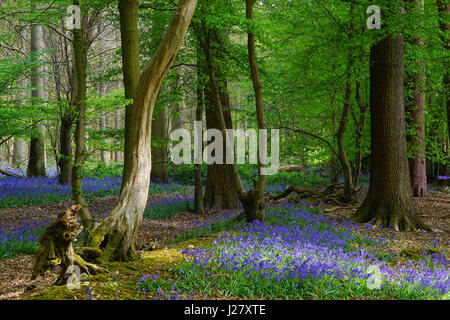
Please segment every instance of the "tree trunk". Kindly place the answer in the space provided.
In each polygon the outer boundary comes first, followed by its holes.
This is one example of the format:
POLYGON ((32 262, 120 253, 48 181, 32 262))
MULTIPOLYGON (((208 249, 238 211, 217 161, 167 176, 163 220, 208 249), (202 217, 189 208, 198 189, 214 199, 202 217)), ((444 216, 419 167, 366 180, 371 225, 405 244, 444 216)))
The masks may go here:
POLYGON ((17 136, 14 141, 14 145, 12 161, 14 166, 20 166, 26 159, 26 142, 17 136))
POLYGON ((166 111, 163 105, 156 107, 154 112, 155 114, 154 118, 152 122, 152 140, 155 146, 152 150, 152 160, 151 179, 157 181, 167 183, 169 179, 168 172, 168 131, 166 111))
MULTIPOLYGON (((230 173, 229 177, 232 182, 232 186, 244 208, 244 212, 238 218, 245 216, 248 223, 254 220, 264 220, 265 216, 264 211, 264 196, 261 192, 264 188, 265 182, 265 178, 259 174, 258 180, 252 190, 246 193, 241 181, 235 161, 233 164, 228 165, 230 173)), ((211 91, 209 95, 213 103, 215 116, 217 123, 217 128, 221 131, 222 137, 226 140, 227 135, 226 131, 227 127, 224 109, 223 111, 219 86, 214 70, 214 66, 211 54, 211 32, 201 32, 201 30, 196 30, 198 36, 205 55, 205 62, 206 69, 209 79, 211 91), (200 35, 205 34, 205 39, 200 35)), ((249 58, 252 75, 252 80, 255 92, 256 104, 256 110, 258 122, 258 128, 265 128, 263 113, 262 96, 262 90, 258 75, 254 49, 255 49, 254 38, 254 34, 249 30, 249 37, 248 48, 249 58)), ((246 2, 246 15, 247 19, 252 19, 254 0, 246 2)), ((258 155, 258 161, 259 173, 261 173, 262 166, 260 157, 258 155)))
MULTIPOLYGON (((344 96, 344 105, 342 111, 338 129, 336 133, 336 138, 338 155, 338 159, 343 172, 344 182, 344 187, 342 201, 346 203, 354 202, 355 191, 355 187, 353 184, 352 172, 350 163, 347 156, 344 143, 344 136, 352 107, 351 103, 352 93, 352 68, 354 63, 354 59, 353 47, 349 47, 347 63, 346 82, 344 96)), ((350 14, 352 19, 350 23, 349 40, 353 39, 354 25, 353 18, 354 5, 351 3, 350 14)))
POLYGON ((130 260, 136 258, 137 238, 138 228, 142 220, 144 209, 147 201, 151 167, 151 123, 154 104, 163 80, 170 68, 183 41, 197 4, 197 0, 181 0, 167 31, 155 54, 140 76, 136 86, 135 76, 139 70, 138 32, 137 25, 137 0, 119 0, 122 42, 123 65, 126 95, 130 96, 135 92, 133 105, 127 106, 126 114, 125 137, 125 154, 122 184, 119 201, 108 217, 90 231, 90 241, 89 246, 103 248, 103 258, 110 260, 130 260))
MULTIPOLYGON (((408 101, 406 105, 406 126, 413 132, 407 136, 407 141, 412 154, 409 160, 409 169, 413 196, 420 197, 427 196, 426 158, 425 147, 425 89, 426 83, 425 64, 422 59, 418 64, 419 71, 415 74, 411 76, 412 80, 413 101, 408 101)), ((424 10, 424 0, 409 0, 416 5, 418 11, 423 14, 424 10)), ((424 47, 424 40, 418 37, 413 40, 412 44, 415 46, 424 47)))
MULTIPOLYGON (((210 208, 235 209, 239 202, 238 194, 234 186, 233 179, 230 172, 232 166, 228 164, 218 164, 214 163, 207 166, 207 175, 205 185, 204 204, 206 208, 210 208)), ((205 88, 206 108, 206 125, 207 129, 220 129, 214 106, 214 94, 211 88, 211 83, 209 80, 208 88, 205 88)), ((232 128, 231 119, 231 114, 229 110, 223 109, 223 114, 227 130, 232 128)), ((222 105, 229 106, 228 93, 221 91, 225 88, 221 88, 220 97, 222 105)), ((224 148, 223 157, 226 158, 226 148, 224 148)))
POLYGON ((362 141, 364 133, 364 128, 366 120, 366 116, 367 104, 362 101, 361 85, 360 81, 356 81, 356 85, 355 96, 359 110, 359 119, 356 118, 356 114, 354 117, 355 127, 355 162, 353 170, 353 184, 354 188, 357 188, 359 184, 359 180, 362 172, 362 141))
POLYGON ((388 36, 371 47, 370 54, 370 96, 371 128, 371 160, 369 193, 352 219, 357 222, 369 222, 373 220, 375 225, 391 226, 396 230, 414 230, 427 228, 419 219, 414 208, 408 169, 405 128, 404 91, 403 81, 404 75, 403 59, 404 47, 404 36, 388 36))
POLYGON ((60 170, 60 174, 59 179, 60 184, 67 184, 71 182, 72 172, 72 129, 74 118, 71 114, 66 114, 61 116, 60 139, 60 150, 59 154, 58 165, 60 170))
MULTIPOLYGON (((265 211, 264 207, 265 203, 264 195, 266 179, 266 176, 260 173, 263 167, 261 157, 261 150, 258 151, 258 179, 254 188, 247 193, 245 197, 241 197, 245 211, 247 223, 256 220, 265 221, 265 211)), ((250 68, 252 81, 255 97, 255 104, 258 128, 258 133, 261 130, 266 130, 266 126, 264 116, 264 109, 263 100, 262 85, 260 80, 258 67, 256 59, 256 55, 255 34, 251 29, 247 31, 248 39, 248 57, 250 68)), ((253 21, 253 10, 256 0, 246 0, 246 19, 253 21)), ((261 148, 261 144, 259 144, 259 148, 261 148)), ((259 137, 261 139, 260 134, 259 137)))
MULTIPOLYGON (((75 142, 75 153, 71 179, 72 196, 75 203, 81 205, 80 216, 84 227, 89 228, 93 226, 93 221, 82 191, 82 169, 88 154, 85 143, 85 126, 86 122, 85 115, 87 91, 86 76, 87 78, 87 52, 85 42, 85 17, 81 17, 81 29, 74 29, 72 42, 74 55, 74 65, 76 88, 76 95, 72 98, 72 102, 75 108, 75 125, 76 125, 74 138, 75 142)), ((73 0, 74 5, 80 6, 80 0, 73 0)))
MULTIPOLYGON (((437 0, 438 8, 440 15, 441 15, 440 20, 440 28, 443 33, 442 35, 442 39, 445 50, 448 51, 450 47, 450 41, 449 43, 448 33, 450 29, 450 24, 448 21, 448 16, 450 13, 450 3, 445 3, 441 0, 437 0)), ((443 87, 446 99, 447 122, 448 128, 448 136, 450 140, 450 93, 449 95, 450 87, 450 65, 444 65, 445 69, 445 72, 443 80, 443 87)))
MULTIPOLYGON (((351 106, 350 104, 351 94, 351 83, 349 78, 347 80, 344 98, 344 105, 341 116, 338 129, 336 134, 336 138, 338 149, 338 159, 342 169, 344 178, 344 185, 343 202, 350 203, 354 198, 354 189, 351 168, 347 155, 345 148, 344 141, 344 136, 347 123, 351 106)), ((350 74, 347 76, 350 77, 350 74)), ((348 63, 350 64, 350 60, 348 63)))
MULTIPOLYGON (((122 129, 121 128, 121 111, 119 110, 115 110, 114 115, 114 126, 116 130, 122 129)), ((122 161, 122 155, 121 151, 115 151, 114 154, 114 161, 117 163, 122 161)))
MULTIPOLYGON (((234 186, 234 182, 232 176, 232 165, 225 164, 209 164, 207 168, 207 174, 205 186, 204 202, 205 208, 211 208, 234 209, 238 206, 239 200, 238 193, 234 186)), ((219 37, 216 32, 210 30, 211 36, 209 40, 209 54, 220 60, 214 67, 213 71, 218 83, 219 97, 222 108, 226 129, 232 129, 231 107, 228 92, 227 80, 221 71, 219 65, 224 62, 223 57, 218 54, 218 50, 213 49, 220 45, 219 37)), ((205 89, 206 111, 206 123, 207 129, 220 129, 219 121, 217 117, 214 99, 215 92, 211 80, 209 80, 205 89)), ((223 156, 226 160, 226 149, 224 140, 224 149, 223 156)))
MULTIPOLYGON (((194 209, 196 214, 204 214, 205 212, 203 201, 202 177, 202 173, 201 171, 202 167, 202 163, 195 163, 194 184, 195 188, 194 193, 194 209)), ((197 106, 195 116, 196 121, 202 123, 202 117, 204 105, 202 74, 199 66, 197 69, 197 85, 196 90, 197 102, 197 106)), ((197 140, 202 146, 201 150, 203 150, 203 124, 200 131, 199 129, 197 140)), ((197 65, 200 66, 201 64, 201 50, 200 45, 197 49, 197 65)))
MULTIPOLYGON (((42 125, 37 125, 32 130, 32 135, 30 143, 30 153, 27 174, 29 176, 46 176, 45 157, 45 127, 42 125)), ((32 103, 36 105, 42 104, 39 100, 45 98, 44 88, 43 87, 44 83, 42 73, 42 67, 33 68, 31 79, 31 86, 34 88, 31 93, 33 101, 32 103)), ((43 27, 33 23, 31 30, 31 53, 38 53, 44 49, 43 38, 43 27)), ((32 6, 36 11, 38 6, 34 5, 32 6)))

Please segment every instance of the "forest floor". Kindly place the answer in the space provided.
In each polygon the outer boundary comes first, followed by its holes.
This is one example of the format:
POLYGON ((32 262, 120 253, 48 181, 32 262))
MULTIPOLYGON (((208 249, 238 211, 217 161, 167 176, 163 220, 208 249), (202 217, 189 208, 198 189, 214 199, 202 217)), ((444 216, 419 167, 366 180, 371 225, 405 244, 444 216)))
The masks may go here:
MULTIPOLYGON (((0 260, 0 300, 5 299, 19 299, 48 287, 56 280, 56 273, 49 274, 32 281, 30 279, 34 263, 34 255, 20 255, 16 257, 0 260)), ((139 232, 139 236, 143 251, 156 250, 165 248, 167 243, 174 237, 174 231, 180 230, 181 226, 194 222, 199 224, 220 214, 218 211, 211 211, 201 217, 189 212, 182 212, 172 217, 168 220, 143 220, 139 232)), ((60 212, 73 205, 73 201, 62 201, 62 202, 46 206, 33 206, 18 208, 11 208, 0 210, 0 225, 16 226, 24 223, 28 223, 32 224, 36 222, 54 220, 60 212)), ((111 209, 113 209, 118 201, 118 196, 108 196, 100 199, 90 204, 89 208, 94 218, 104 218, 111 209)), ((168 193, 164 194, 153 194, 148 197, 147 207, 163 199, 169 199, 173 197, 175 193, 168 193)))
MULTIPOLYGON (((433 240, 437 240, 442 243, 445 243, 450 249, 450 195, 440 192, 434 192, 423 198, 414 198, 414 203, 416 210, 423 222, 432 228, 433 233, 419 232, 397 232, 393 230, 383 228, 381 229, 372 229, 373 234, 389 238, 393 234, 396 236, 393 240, 395 244, 393 247, 395 251, 399 252, 408 248, 416 248, 421 247, 423 243, 428 243, 433 240)), ((326 214, 338 218, 347 219, 353 215, 359 206, 349 207, 337 207, 333 205, 324 205, 323 207, 326 214)), ((362 195, 363 199, 367 192, 367 190, 362 195)))
MULTIPOLYGON (((206 236, 182 242, 170 244, 170 240, 176 235, 175 230, 179 230, 181 226, 191 223, 200 224, 205 221, 223 214, 223 212, 211 212, 201 217, 189 212, 185 212, 174 215, 169 220, 144 220, 140 230, 143 248, 142 260, 135 263, 112 263, 107 266, 112 273, 104 275, 99 275, 89 280, 90 284, 79 290, 70 290, 63 287, 51 288, 52 283, 56 280, 57 274, 53 272, 33 281, 29 281, 31 274, 35 255, 21 255, 11 258, 0 260, 0 299, 22 299, 26 298, 51 299, 57 295, 57 299, 85 299, 95 294, 97 299, 135 299, 152 298, 136 290, 136 283, 144 274, 169 274, 172 267, 183 260, 179 251, 183 248, 197 248, 210 245, 214 238, 206 236), (96 293, 90 291, 94 286, 96 293)), ((448 248, 450 244, 450 195, 439 192, 434 192, 425 198, 415 198, 414 202, 417 210, 424 222, 433 228, 434 233, 414 232, 399 233, 389 229, 372 229, 368 232, 372 235, 391 238, 394 244, 391 248, 400 252, 408 249, 421 248, 426 243, 437 240, 448 248)), ((16 225, 25 221, 31 222, 54 219, 58 213, 71 205, 71 201, 64 201, 60 203, 46 206, 35 206, 0 210, 0 224, 16 225)), ((90 204, 90 208, 94 217, 103 218, 114 206, 118 199, 117 197, 104 197, 90 204)), ((338 207, 330 205, 324 205, 321 209, 329 216, 344 220, 352 215, 358 207, 338 207)), ((173 193, 149 195, 147 206, 163 199, 173 197, 173 193)), ((194 296, 190 298, 203 298, 194 296)))

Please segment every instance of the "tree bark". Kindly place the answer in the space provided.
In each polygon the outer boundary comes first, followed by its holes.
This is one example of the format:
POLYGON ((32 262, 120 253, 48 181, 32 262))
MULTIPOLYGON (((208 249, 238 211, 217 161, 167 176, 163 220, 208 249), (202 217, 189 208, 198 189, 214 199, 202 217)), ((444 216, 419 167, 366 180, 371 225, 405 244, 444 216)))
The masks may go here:
MULTIPOLYGON (((72 102, 75 108, 75 134, 74 138, 75 142, 75 152, 71 178, 72 196, 75 203, 81 205, 80 215, 84 228, 91 228, 93 225, 92 217, 82 192, 82 169, 87 156, 87 151, 85 143, 85 127, 86 123, 85 114, 87 91, 87 85, 86 81, 87 73, 87 53, 85 39, 85 16, 81 17, 81 29, 74 29, 72 42, 74 55, 74 65, 76 88, 76 95, 72 98, 72 102)), ((73 0, 74 5, 80 6, 80 0, 73 0)))
POLYGON ((344 182, 343 202, 350 203, 354 198, 354 189, 351 168, 347 155, 345 148, 344 141, 344 136, 347 123, 351 106, 350 101, 352 93, 350 78, 350 74, 349 73, 346 85, 344 99, 344 105, 341 116, 338 129, 336 134, 336 138, 338 149, 338 159, 342 169, 343 170, 344 182))
MULTIPOLYGON (((194 210, 196 214, 205 214, 204 204, 202 182, 202 163, 198 164, 195 164, 194 183, 194 210)), ((202 117, 204 106, 203 88, 202 73, 200 67, 197 67, 197 86, 196 88, 197 104, 195 116, 196 121, 202 123, 202 117)), ((201 64, 201 49, 199 44, 197 51, 197 65, 200 66, 201 64)), ((202 146, 201 150, 203 150, 203 125, 201 130, 198 134, 198 139, 202 146)))
POLYGON ((17 136, 14 141, 14 145, 12 161, 14 166, 20 166, 26 159, 26 142, 17 136))
MULTIPOLYGON (((239 202, 238 195, 234 186, 234 182, 230 172, 232 169, 230 164, 218 164, 214 163, 207 166, 207 175, 205 185, 204 206, 211 209, 215 208, 230 209, 235 209, 239 202)), ((217 117, 214 105, 214 92, 211 88, 211 81, 208 81, 208 85, 205 89, 206 107, 205 111, 206 117, 206 125, 207 129, 219 129, 220 127, 217 117)), ((231 114, 229 108, 229 100, 226 86, 226 82, 222 80, 224 84, 219 90, 220 100, 223 107, 224 105, 223 113, 226 129, 232 129, 232 123, 231 114)), ((227 154, 224 141, 224 150, 223 155, 225 160, 227 154)))
MULTIPOLYGON (((238 193, 234 186, 234 182, 232 176, 232 165, 226 164, 215 164, 208 164, 207 170, 207 174, 205 186, 204 202, 205 208, 211 208, 234 209, 238 206, 239 200, 238 193)), ((221 66, 225 61, 223 56, 219 53, 221 42, 216 30, 209 30, 210 36, 207 40, 209 53, 217 61, 214 65, 213 72, 218 86, 220 103, 222 107, 222 111, 226 127, 226 129, 232 129, 231 107, 228 92, 228 88, 226 76, 221 70, 221 66)), ((220 125, 217 116, 215 108, 215 92, 210 78, 204 91, 206 104, 205 115, 206 113, 206 125, 207 129, 220 129, 220 125)), ((227 154, 224 140, 224 150, 223 155, 225 160, 227 154)))
POLYGON ((370 53, 370 94, 371 130, 371 160, 369 193, 352 219, 358 222, 369 222, 373 220, 375 225, 391 226, 396 230, 407 230, 428 229, 425 225, 421 222, 414 209, 409 176, 406 146, 405 125, 404 94, 403 80, 404 76, 403 56, 404 50, 404 38, 400 35, 395 36, 389 35, 372 46, 370 53))
MULTIPOLYGON (((448 21, 448 16, 450 13, 450 3, 445 3, 441 0, 437 0, 438 8, 439 12, 441 16, 439 25, 442 32, 443 32, 442 39, 445 50, 448 52, 450 48, 450 43, 448 33, 450 29, 450 24, 448 21)), ((448 63, 444 66, 445 68, 445 72, 443 80, 443 89, 445 94, 446 100, 447 121, 448 131, 448 137, 450 140, 450 93, 449 95, 450 87, 450 66, 448 63)))
POLYGON ((104 220, 90 231, 90 241, 89 246, 103 248, 103 258, 110 260, 131 260, 136 257, 137 239, 138 228, 142 220, 144 208, 147 202, 151 168, 151 123, 154 104, 163 80, 171 66, 183 41, 197 4, 197 0, 181 0, 166 33, 155 54, 140 76, 136 86, 135 76, 139 70, 138 48, 137 9, 137 0, 119 0, 119 6, 121 25, 123 64, 125 89, 128 96, 135 92, 133 104, 127 107, 126 114, 125 137, 125 155, 122 185, 118 204, 104 220))
MULTIPOLYGON (((256 220, 264 221, 265 215, 264 205, 265 205, 264 195, 266 180, 266 176, 261 174, 261 171, 264 166, 263 165, 260 158, 260 152, 258 152, 258 179, 253 189, 249 191, 245 197, 243 197, 243 205, 245 210, 247 223, 256 220)), ((252 81, 255 97, 255 105, 257 118, 258 130, 266 130, 266 125, 264 117, 264 110, 262 84, 260 80, 258 67, 256 59, 256 55, 255 34, 251 29, 247 31, 248 39, 247 48, 248 46, 248 57, 250 68, 252 81)), ((246 0, 246 19, 253 21, 253 11, 256 0, 246 0)), ((261 148, 261 143, 258 147, 261 148)))
POLYGON ((74 119, 73 115, 69 114, 61 114, 60 140, 60 148, 59 155, 58 164, 60 171, 59 182, 62 184, 67 184, 71 182, 72 172, 72 128, 74 119))
MULTIPOLYGON (((423 60, 419 60, 418 65, 419 71, 415 74, 411 76, 412 80, 413 101, 408 101, 406 105, 406 125, 412 132, 407 135, 407 141, 412 154, 409 160, 409 169, 413 196, 420 197, 425 197, 427 193, 426 160, 425 145, 425 89, 426 83, 425 64, 423 60)), ((422 14, 424 13, 424 0, 409 0, 415 4, 417 10, 422 14)), ((424 47, 424 41, 422 38, 418 37, 411 42, 415 46, 424 47)))
MULTIPOLYGON (((38 125, 32 129, 30 145, 30 153, 27 174, 29 176, 46 176, 45 157, 45 127, 42 125, 38 125)), ((31 93, 33 99, 32 103, 38 106, 41 102, 37 101, 45 98, 44 88, 43 87, 44 83, 42 73, 42 67, 38 67, 32 70, 31 85, 34 88, 31 93)), ((31 30, 31 53, 38 53, 44 49, 43 38, 43 27, 33 23, 31 30)), ((37 10, 37 6, 33 4, 33 8, 37 10)))
POLYGON ((151 179, 157 181, 167 183, 169 179, 168 172, 168 134, 166 110, 163 105, 156 107, 154 112, 155 114, 154 119, 152 122, 152 141, 158 145, 152 149, 152 160, 151 179))
POLYGON ((359 110, 359 118, 357 119, 356 115, 354 115, 355 131, 355 162, 353 170, 353 184, 354 188, 357 188, 359 184, 359 180, 362 172, 362 141, 364 133, 364 130, 366 119, 367 103, 362 102, 361 83, 357 79, 356 84, 355 96, 359 110))
MULTIPOLYGON (((245 191, 240 178, 236 163, 229 165, 230 177, 233 189, 237 192, 238 197, 243 206, 244 212, 238 218, 245 216, 248 223, 254 220, 264 220, 265 216, 264 211, 264 200, 260 190, 264 188, 265 178, 259 174, 258 180, 253 189, 248 192, 245 191)), ((226 121, 221 99, 220 90, 214 70, 214 65, 211 53, 211 32, 203 32, 205 39, 201 36, 200 30, 196 30, 205 55, 205 65, 209 80, 211 89, 210 96, 214 105, 215 118, 217 122, 217 127, 221 132, 223 137, 227 137, 226 131, 227 127, 226 121)), ((255 91, 257 119, 258 119, 258 128, 265 128, 263 113, 262 96, 262 90, 258 75, 254 49, 255 49, 254 38, 254 34, 249 30, 249 36, 248 49, 250 66, 252 74, 252 81, 255 91)), ((253 0, 246 2, 246 15, 247 19, 252 19, 253 6, 256 1, 253 0)), ((260 156, 258 159, 258 165, 260 171, 262 167, 260 156)))
POLYGON ((80 256, 75 253, 72 245, 83 228, 77 221, 77 212, 81 209, 81 205, 75 205, 59 214, 57 218, 53 221, 40 238, 40 245, 36 257, 31 279, 32 280, 41 275, 49 269, 58 265, 60 266, 60 275, 55 284, 62 285, 70 282, 70 279, 75 272, 74 266, 80 267, 80 276, 82 272, 87 276, 104 270, 95 265, 85 261, 80 256))

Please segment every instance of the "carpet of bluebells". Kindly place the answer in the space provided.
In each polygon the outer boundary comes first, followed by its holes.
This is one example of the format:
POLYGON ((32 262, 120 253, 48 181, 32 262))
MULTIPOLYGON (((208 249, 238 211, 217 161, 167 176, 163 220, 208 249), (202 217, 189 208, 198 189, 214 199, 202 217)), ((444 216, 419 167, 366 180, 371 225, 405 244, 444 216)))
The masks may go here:
MULTIPOLYGON (((443 254, 432 253, 417 260, 407 260, 390 250, 392 240, 374 236, 361 225, 345 221, 340 222, 323 214, 321 210, 306 204, 284 204, 266 209, 267 220, 246 225, 237 223, 233 218, 240 212, 236 210, 224 211, 217 215, 189 222, 170 232, 174 242, 223 232, 209 248, 186 248, 181 253, 187 258, 178 268, 175 279, 165 279, 156 274, 142 276, 137 285, 139 292, 153 291, 157 299, 189 299, 200 296, 238 297, 245 298, 324 299, 417 299, 450 298, 450 263, 443 254)), ((70 185, 59 185, 54 172, 47 177, 32 178, 0 177, 0 209, 30 205, 43 205, 71 198, 70 185)), ((21 253, 32 254, 37 251, 39 238, 50 221, 41 221, 37 223, 23 223, 17 226, 0 225, 0 259, 10 257, 21 253)), ((185 212, 193 208, 193 197, 174 195, 153 203, 144 211, 144 218, 150 220, 169 219, 180 212, 185 212)), ((83 191, 88 199, 119 194, 121 178, 117 176, 88 177, 83 178, 83 191)), ((151 183, 149 194, 184 192, 184 186, 172 181, 168 184, 151 183)), ((288 186, 282 182, 266 185, 266 192, 278 193, 288 186)), ((437 244, 433 243, 434 249, 439 249, 437 244)))
POLYGON ((390 239, 371 236, 362 226, 348 222, 339 222, 322 214, 320 210, 303 205, 285 203, 281 206, 268 208, 266 222, 256 222, 246 226, 242 225, 235 226, 232 230, 221 235, 211 248, 184 249, 182 253, 187 259, 179 269, 179 280, 171 282, 158 278, 157 275, 143 276, 138 283, 139 290, 154 290, 158 299, 188 299, 192 290, 204 295, 213 296, 218 294, 222 297, 308 299, 365 299, 369 298, 396 299, 424 299, 449 297, 450 287, 450 263, 443 255, 433 254, 416 261, 406 260, 401 262, 394 252, 389 250, 390 239))
MULTIPOLYGON (((0 176, 0 209, 10 208, 34 205, 45 205, 71 199, 71 185, 62 185, 58 183, 56 171, 51 171, 47 177, 10 177, 0 176)), ((4 224, 0 226, 0 259, 11 257, 20 253, 31 254, 37 252, 39 238, 50 221, 42 221, 31 223, 23 223, 14 226, 4 224)), ((121 177, 116 176, 91 177, 87 176, 82 180, 82 189, 87 199, 92 200, 107 196, 118 195, 121 185, 121 177)), ((146 213, 149 219, 159 219, 168 218, 186 207, 186 203, 192 204, 192 199, 186 199, 177 196, 176 198, 163 201, 152 208, 147 209, 146 213)), ((185 187, 175 182, 168 183, 152 183, 149 188, 149 194, 158 194, 184 191, 185 187)), ((24 173, 10 168, 5 168, 10 172, 20 175, 24 173)))
MULTIPOLYGON (((49 176, 47 177, 34 177, 30 178, 12 177, 0 178, 0 209, 14 207, 33 205, 43 205, 71 199, 71 188, 69 184, 63 185, 59 184, 56 176, 49 176)), ((82 181, 82 186, 83 192, 88 199, 92 199, 107 196, 118 195, 121 185, 121 177, 113 176, 101 177, 103 178, 89 177, 85 177, 82 181)), ((149 190, 149 194, 157 194, 171 192, 182 191, 185 187, 175 182, 169 183, 151 183, 149 190)))

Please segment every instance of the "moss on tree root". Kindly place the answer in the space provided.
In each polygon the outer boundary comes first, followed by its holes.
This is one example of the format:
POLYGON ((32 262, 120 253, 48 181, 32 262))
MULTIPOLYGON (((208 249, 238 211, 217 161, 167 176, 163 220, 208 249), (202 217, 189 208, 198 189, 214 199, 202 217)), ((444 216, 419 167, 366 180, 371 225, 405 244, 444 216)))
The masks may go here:
MULTIPOLYGON (((143 275, 150 275, 158 273, 161 277, 174 278, 176 275, 173 270, 177 268, 184 260, 180 250, 189 246, 202 247, 210 246, 213 238, 203 238, 190 240, 174 244, 167 248, 153 251, 143 252, 139 254, 139 260, 131 262, 106 262, 101 265, 110 271, 107 273, 98 273, 83 279, 79 289, 70 289, 64 285, 52 286, 30 296, 24 297, 25 300, 87 300, 86 289, 90 287, 89 292, 93 299, 106 300, 139 300, 144 298, 143 294, 137 290, 136 283, 143 275)), ((146 299, 151 299, 151 293, 147 293, 146 299)))
POLYGON ((83 228, 77 221, 77 212, 81 209, 81 205, 75 205, 59 214, 57 218, 53 221, 40 238, 40 246, 36 258, 31 279, 35 279, 50 269, 58 265, 60 266, 60 274, 56 284, 64 284, 76 272, 73 267, 75 266, 79 267, 80 274, 83 273, 89 275, 104 271, 104 269, 86 261, 82 257, 75 253, 72 245, 83 228))

